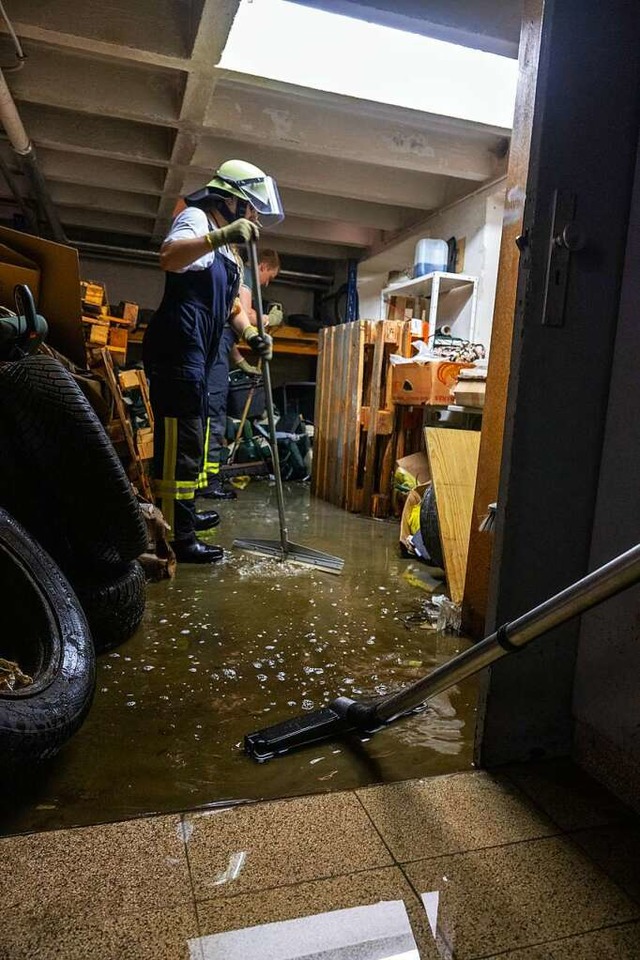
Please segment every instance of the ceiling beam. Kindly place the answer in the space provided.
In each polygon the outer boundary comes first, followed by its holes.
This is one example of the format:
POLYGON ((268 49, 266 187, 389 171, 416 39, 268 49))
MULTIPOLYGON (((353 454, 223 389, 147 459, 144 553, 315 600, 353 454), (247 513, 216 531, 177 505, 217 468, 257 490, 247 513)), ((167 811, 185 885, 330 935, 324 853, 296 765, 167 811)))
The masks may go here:
POLYGON ((244 141, 208 137, 196 150, 188 180, 189 189, 195 189, 221 162, 230 157, 250 157, 252 161, 276 179, 279 186, 351 199, 426 210, 434 209, 468 189, 468 181, 408 170, 396 175, 389 169, 365 162, 350 160, 328 162, 322 154, 306 154, 302 156, 291 151, 275 149, 263 144, 254 146, 244 141))
POLYGON ((503 136, 488 133, 472 124, 452 124, 451 128, 427 114, 410 122, 405 119, 403 109, 396 109, 385 123, 373 112, 360 111, 350 103, 338 106, 331 95, 314 100, 266 89, 220 83, 210 103, 205 123, 214 129, 214 137, 227 137, 304 153, 320 153, 328 158, 360 160, 364 158, 370 163, 398 170, 406 169, 484 182, 500 174, 504 165, 503 136))
POLYGON ((169 162, 175 138, 175 131, 167 127, 139 123, 98 115, 78 114, 73 111, 23 102, 19 106, 20 114, 26 129, 37 146, 52 149, 157 165, 166 167, 169 162))
POLYGON ((180 129, 176 137, 154 228, 154 238, 159 239, 164 232, 166 220, 171 214, 177 198, 185 193, 184 186, 185 175, 183 169, 191 164, 198 147, 202 125, 215 89, 216 79, 213 69, 219 61, 241 0, 205 0, 194 42, 191 61, 193 69, 188 77, 179 115, 180 129))

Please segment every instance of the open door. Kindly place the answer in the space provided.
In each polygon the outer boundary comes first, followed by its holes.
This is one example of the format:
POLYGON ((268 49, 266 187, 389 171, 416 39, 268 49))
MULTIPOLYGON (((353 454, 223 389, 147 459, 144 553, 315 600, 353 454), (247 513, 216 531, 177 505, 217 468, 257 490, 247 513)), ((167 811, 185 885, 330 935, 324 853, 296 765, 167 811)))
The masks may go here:
MULTIPOLYGON (((493 379, 487 391, 488 417, 483 433, 476 501, 477 518, 494 498, 499 502, 491 552, 473 532, 467 582, 476 577, 476 592, 467 591, 467 612, 477 620, 486 608, 486 629, 491 630, 587 572, 609 392, 640 118, 640 5, 626 0, 547 0, 542 11, 539 61, 522 226, 518 222, 519 250, 514 250, 513 226, 506 225, 501 262, 505 270, 518 258, 517 292, 512 312, 506 288, 498 293, 505 315, 496 313, 497 356, 492 355, 493 379), (509 317, 513 317, 511 343, 508 336, 509 317)), ((571 702, 578 623, 558 630, 558 642, 532 648, 491 670, 484 692, 478 735, 478 759, 484 766, 534 755, 569 753, 572 728, 571 702)))

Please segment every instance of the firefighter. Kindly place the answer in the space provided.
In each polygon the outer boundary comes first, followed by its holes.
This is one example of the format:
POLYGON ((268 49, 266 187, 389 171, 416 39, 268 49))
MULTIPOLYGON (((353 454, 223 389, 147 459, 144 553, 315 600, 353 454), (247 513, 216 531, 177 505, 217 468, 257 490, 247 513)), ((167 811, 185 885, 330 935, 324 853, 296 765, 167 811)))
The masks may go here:
POLYGON ((196 532, 214 527, 220 520, 214 511, 197 515, 195 508, 196 491, 205 484, 204 455, 208 372, 216 357, 224 325, 228 319, 238 339, 244 341, 260 358, 271 358, 271 338, 262 337, 250 321, 238 298, 240 270, 231 246, 258 239, 258 217, 265 224, 282 221, 284 215, 275 181, 254 165, 239 159, 224 162, 208 185, 185 198, 185 207, 176 217, 160 251, 160 266, 165 272, 165 291, 161 304, 151 320, 144 339, 143 360, 150 383, 151 402, 155 418, 154 441, 155 493, 160 507, 173 532, 173 547, 180 562, 209 563, 222 559, 222 549, 197 539, 196 532))
MULTIPOLYGON (((205 467, 209 484, 200 494, 204 499, 221 500, 233 500, 237 498, 236 492, 226 487, 220 476, 221 457, 226 429, 230 362, 251 376, 260 376, 260 371, 242 356, 236 345, 237 339, 232 326, 228 324, 223 332, 216 360, 210 368, 208 385, 209 395, 208 407, 209 417, 206 444, 205 467)), ((265 288, 277 277, 280 269, 280 260, 276 251, 264 250, 259 253, 259 284, 265 288)), ((252 323, 256 323, 255 312, 252 308, 250 270, 245 266, 242 271, 239 295, 240 301, 252 323)), ((276 326, 282 322, 283 314, 280 306, 276 304, 265 318, 265 327, 276 326)))

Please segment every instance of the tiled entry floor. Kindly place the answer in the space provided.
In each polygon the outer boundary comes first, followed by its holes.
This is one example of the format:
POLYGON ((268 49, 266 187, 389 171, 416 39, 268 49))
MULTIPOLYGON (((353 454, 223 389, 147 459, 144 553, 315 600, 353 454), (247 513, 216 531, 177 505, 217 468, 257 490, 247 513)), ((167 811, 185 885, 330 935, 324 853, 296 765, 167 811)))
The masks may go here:
POLYGON ((209 960, 208 941, 212 934, 384 901, 404 900, 422 960, 502 957, 509 960, 632 960, 640 958, 640 820, 568 764, 551 763, 509 769, 499 774, 465 773, 328 795, 251 805, 213 812, 150 818, 0 840, 1 960, 130 960, 209 960), (427 895, 429 918, 419 897, 427 895))

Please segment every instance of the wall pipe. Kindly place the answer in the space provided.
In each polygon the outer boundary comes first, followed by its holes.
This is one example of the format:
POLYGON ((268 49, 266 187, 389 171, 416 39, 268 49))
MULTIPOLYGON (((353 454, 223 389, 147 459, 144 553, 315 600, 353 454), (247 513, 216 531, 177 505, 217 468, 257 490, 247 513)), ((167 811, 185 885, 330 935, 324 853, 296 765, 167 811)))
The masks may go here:
POLYGON ((36 200, 46 220, 49 224, 54 239, 62 243, 67 243, 67 238, 52 201, 45 181, 39 166, 34 146, 25 129, 2 70, 0 70, 0 121, 4 127, 13 149, 17 155, 29 182, 36 200))

